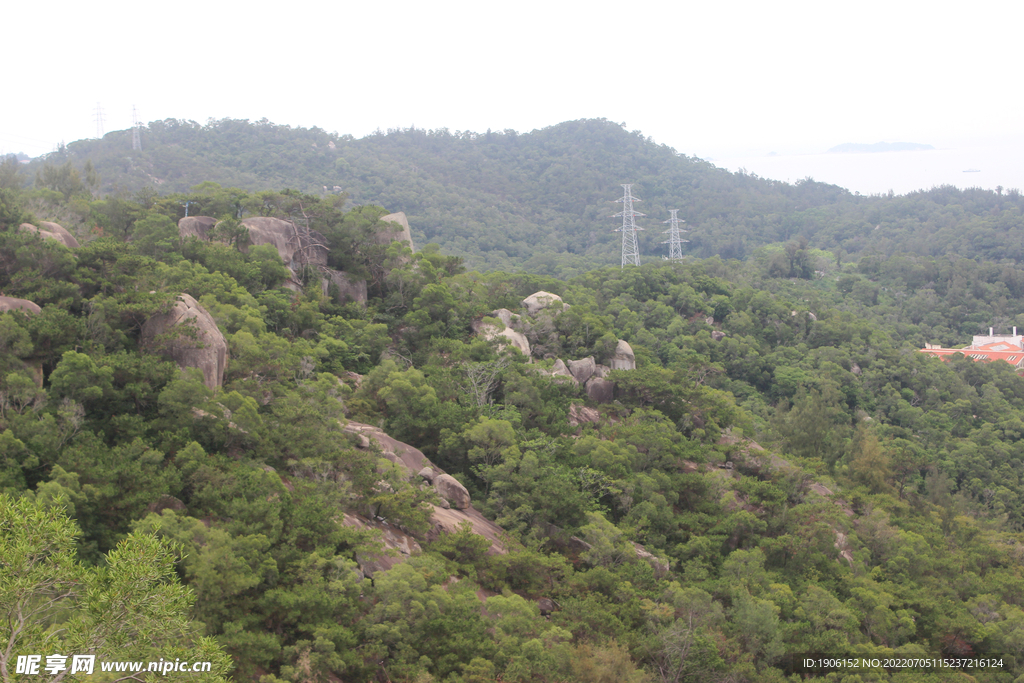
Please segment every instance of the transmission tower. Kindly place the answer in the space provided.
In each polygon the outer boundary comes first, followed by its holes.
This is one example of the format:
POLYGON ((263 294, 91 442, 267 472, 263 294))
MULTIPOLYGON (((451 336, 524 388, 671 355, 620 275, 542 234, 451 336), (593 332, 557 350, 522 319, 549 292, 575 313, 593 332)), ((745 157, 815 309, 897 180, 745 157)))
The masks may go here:
POLYGON ((689 231, 678 226, 686 221, 677 218, 677 209, 670 210, 671 218, 663 223, 670 224, 670 229, 664 232, 669 235, 669 239, 661 243, 669 245, 669 255, 666 260, 675 261, 682 260, 682 244, 690 241, 681 238, 681 233, 689 231))
POLYGON ((94 117, 96 125, 96 138, 101 140, 104 135, 104 118, 102 109, 99 102, 97 102, 94 112, 94 117))
POLYGON ((133 104, 133 109, 132 148, 134 152, 136 150, 141 151, 140 124, 135 106, 133 104))
POLYGON ((622 255, 621 268, 628 264, 639 266, 640 262, 636 230, 644 230, 636 225, 635 218, 646 215, 633 210, 633 201, 641 201, 631 195, 631 184, 622 184, 624 191, 624 197, 615 201, 624 205, 623 211, 613 215, 612 217, 622 217, 622 227, 615 230, 622 233, 622 255))

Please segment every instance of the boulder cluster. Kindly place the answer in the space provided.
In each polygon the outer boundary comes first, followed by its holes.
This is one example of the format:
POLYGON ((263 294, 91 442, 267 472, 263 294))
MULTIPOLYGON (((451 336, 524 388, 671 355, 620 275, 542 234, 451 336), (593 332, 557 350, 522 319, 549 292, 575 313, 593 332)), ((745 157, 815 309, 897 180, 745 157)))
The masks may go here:
POLYGON ((29 223, 24 223, 19 226, 19 230, 23 232, 29 232, 37 234, 46 239, 53 240, 65 247, 72 248, 78 248, 80 245, 76 238, 66 229, 57 223, 45 221, 41 221, 38 227, 29 223))
MULTIPOLYGON (((474 331, 488 340, 497 339, 502 346, 510 345, 531 359, 534 351, 524 330, 544 325, 546 317, 552 319, 569 308, 558 295, 543 291, 539 291, 522 300, 523 313, 516 313, 504 308, 493 311, 490 316, 501 323, 479 321, 474 326, 474 331)), ((567 362, 557 358, 549 371, 541 371, 553 377, 563 377, 577 385, 583 386, 589 399, 598 403, 612 402, 614 395, 614 383, 605 378, 613 370, 632 370, 636 368, 635 357, 632 349, 626 341, 619 339, 615 351, 603 364, 597 363, 593 356, 567 362)))
MULTIPOLYGON (((292 276, 283 285, 297 291, 302 288, 301 275, 304 270, 311 267, 319 274, 324 295, 328 294, 333 284, 337 289, 337 301, 342 302, 349 300, 364 304, 367 299, 367 285, 365 280, 353 278, 343 271, 334 270, 327 266, 329 253, 326 236, 316 231, 299 227, 294 222, 272 217, 249 217, 240 222, 248 230, 248 246, 270 244, 277 250, 283 261, 292 270, 292 276)), ((190 237, 206 241, 213 240, 219 220, 206 216, 183 217, 178 224, 179 235, 183 238, 190 237)), ((381 222, 397 225, 398 229, 393 232, 381 232, 376 236, 379 244, 397 240, 406 241, 412 246, 411 232, 405 213, 399 212, 382 217, 381 222)))
MULTIPOLYGON (((434 505, 431 517, 432 528, 420 540, 434 540, 443 533, 456 533, 461 523, 468 521, 474 533, 487 539, 492 544, 489 552, 501 554, 507 552, 502 543, 503 530, 485 517, 473 507, 469 492, 459 481, 430 462, 419 449, 397 440, 376 427, 361 423, 348 421, 344 430, 358 437, 359 449, 377 449, 381 456, 397 466, 406 480, 434 490, 439 504, 434 505)), ((385 549, 398 551, 398 556, 368 554, 355 558, 365 576, 370 576, 376 571, 387 569, 420 549, 415 539, 403 530, 377 518, 368 510, 365 515, 347 514, 343 521, 344 525, 367 528, 376 528, 382 531, 385 549)))

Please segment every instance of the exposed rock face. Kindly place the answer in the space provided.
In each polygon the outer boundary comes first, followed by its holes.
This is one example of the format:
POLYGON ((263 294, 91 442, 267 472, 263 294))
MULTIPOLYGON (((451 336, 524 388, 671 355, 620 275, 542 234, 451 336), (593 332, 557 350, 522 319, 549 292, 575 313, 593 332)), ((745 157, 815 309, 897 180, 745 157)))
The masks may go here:
POLYGON ((367 424, 350 421, 344 427, 345 431, 367 437, 377 443, 382 451, 382 456, 404 468, 406 475, 406 480, 411 480, 415 474, 430 466, 430 462, 420 450, 393 438, 378 428, 367 424))
POLYGON ((511 312, 510 310, 503 308, 492 311, 491 316, 500 319, 506 327, 511 327, 514 320, 518 322, 520 316, 511 312))
POLYGON ((594 373, 596 368, 596 364, 592 356, 579 360, 570 360, 568 364, 568 369, 577 382, 581 384, 586 383, 594 373))
POLYGON ((556 359, 556 360, 549 374, 553 377, 566 377, 570 379, 576 384, 576 380, 565 364, 561 359, 556 359))
POLYGON ((440 474, 435 477, 432 483, 438 495, 451 503, 451 505, 461 510, 469 508, 471 503, 469 494, 466 488, 452 476, 447 474, 440 474))
POLYGON ((585 407, 573 402, 570 406, 568 417, 568 424, 572 427, 576 427, 582 424, 593 423, 598 423, 600 419, 597 409, 585 407))
MULTIPOLYGON (((495 339, 500 337, 505 340, 529 358, 531 353, 531 348, 528 340, 522 333, 518 332, 507 326, 500 331, 495 325, 490 324, 476 323, 473 329, 487 340, 495 339)), ((505 342, 501 342, 503 347, 505 342)))
POLYGON ((227 343, 210 314, 190 295, 182 293, 170 313, 153 316, 142 326, 141 341, 143 346, 167 355, 182 368, 194 367, 202 370, 206 386, 214 390, 222 385, 228 357, 227 343), (183 333, 175 336, 175 326, 190 325, 195 329, 195 338, 183 333), (171 338, 159 339, 166 336, 171 338))
POLYGON ((412 536, 389 524, 369 519, 360 515, 350 514, 344 514, 342 521, 342 525, 362 529, 376 529, 382 533, 381 540, 386 551, 398 551, 394 554, 360 553, 356 555, 356 561, 365 577, 373 577, 375 573, 389 569, 404 561, 406 557, 421 551, 421 547, 412 536))
POLYGON ((455 533, 462 522, 467 520, 471 523, 473 533, 483 537, 492 542, 487 554, 503 554, 507 552, 502 542, 503 530, 492 522, 483 517, 482 513, 471 507, 464 509, 443 509, 435 505, 432 517, 434 524, 433 529, 427 533, 427 540, 434 541, 441 533, 455 533))
POLYGON ((611 370, 608 366, 600 364, 596 364, 593 377, 606 378, 608 374, 611 370))
POLYGON ((397 232, 391 232, 383 231, 377 234, 378 243, 386 244, 395 241, 407 241, 411 249, 415 250, 411 234, 411 229, 405 212, 396 212, 382 217, 379 221, 386 222, 391 222, 400 226, 401 230, 397 232))
POLYGON ((19 226, 19 230, 23 232, 32 232, 38 234, 43 238, 55 240, 62 245, 71 248, 78 248, 80 245, 76 238, 67 230, 58 224, 52 222, 42 221, 39 228, 29 223, 24 223, 19 226))
POLYGON ((626 341, 619 339, 615 353, 608 363, 612 370, 633 370, 636 368, 635 357, 631 347, 626 341))
POLYGON ((179 499, 171 495, 163 494, 147 507, 148 511, 159 514, 165 509, 170 509, 173 511, 185 511, 186 505, 179 499))
POLYGON ((322 284, 322 290, 325 298, 328 294, 331 283, 338 286, 338 302, 343 302, 347 300, 351 300, 364 305, 367 300, 367 284, 365 280, 352 280, 345 272, 324 268, 320 271, 323 275, 322 284))
POLYGON ((614 390, 614 383, 608 380, 597 377, 593 377, 586 383, 585 387, 588 397, 592 400, 598 403, 609 403, 613 400, 614 390))
POLYGON ((326 247, 327 239, 321 234, 313 230, 306 231, 299 228, 292 222, 270 217, 251 217, 240 221, 249 229, 249 238, 252 245, 272 244, 277 250, 283 261, 294 271, 301 270, 305 265, 327 266, 328 251, 326 247))
MULTIPOLYGON (((433 541, 442 533, 455 533, 461 522, 468 520, 472 525, 473 532, 488 539, 491 543, 490 553, 506 553, 501 541, 504 531, 499 527, 485 518, 471 506, 469 494, 460 483, 431 464, 420 450, 394 439, 376 427, 351 421, 344 426, 346 431, 369 437, 381 447, 384 457, 401 466, 407 474, 407 479, 420 478, 416 483, 425 479, 432 478, 435 490, 442 497, 443 505, 433 505, 432 521, 434 526, 426 535, 427 540, 433 541)), ((348 520, 353 516, 347 515, 345 524, 355 525, 348 520)), ((400 558, 391 564, 401 562, 400 558)))
POLYGON ((43 229, 59 236, 63 239, 64 244, 70 248, 78 248, 80 245, 78 241, 67 229, 55 222, 41 221, 39 226, 43 229))
POLYGON ((21 310, 30 314, 35 314, 41 312, 41 307, 34 303, 28 300, 4 296, 0 296, 0 313, 12 310, 21 310))
POLYGON ((669 564, 666 560, 659 558, 648 551, 641 545, 634 542, 633 544, 637 557, 648 562, 654 568, 656 578, 662 578, 669 572, 669 564))
POLYGON ((543 291, 538 291, 522 301, 523 306, 529 315, 533 316, 553 304, 557 304, 558 310, 561 310, 563 303, 561 297, 555 294, 543 291))
POLYGON ((191 216, 180 219, 178 223, 179 236, 182 238, 194 237, 203 241, 207 241, 211 240, 210 233, 218 221, 215 218, 206 216, 191 216))

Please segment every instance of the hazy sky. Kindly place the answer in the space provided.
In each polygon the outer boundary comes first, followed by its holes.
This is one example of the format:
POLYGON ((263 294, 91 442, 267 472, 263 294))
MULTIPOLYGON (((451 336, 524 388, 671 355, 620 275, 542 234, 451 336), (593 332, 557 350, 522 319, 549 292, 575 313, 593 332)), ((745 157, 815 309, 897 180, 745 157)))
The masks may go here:
POLYGON ((715 158, 819 152, 842 142, 911 141, 946 147, 983 144, 1021 134, 1020 39, 1024 3, 1014 2, 707 2, 446 2, 316 3, 302 0, 264 5, 185 0, 171 3, 108 2, 97 4, 61 1, 8 3, 3 12, 7 36, 18 36, 16 63, 9 56, 0 121, 0 152, 45 153, 59 142, 96 136, 95 109, 100 102, 107 132, 130 127, 133 104, 143 120, 240 118, 322 128, 360 137, 379 128, 515 129, 522 132, 577 118, 606 117, 686 153, 715 158))

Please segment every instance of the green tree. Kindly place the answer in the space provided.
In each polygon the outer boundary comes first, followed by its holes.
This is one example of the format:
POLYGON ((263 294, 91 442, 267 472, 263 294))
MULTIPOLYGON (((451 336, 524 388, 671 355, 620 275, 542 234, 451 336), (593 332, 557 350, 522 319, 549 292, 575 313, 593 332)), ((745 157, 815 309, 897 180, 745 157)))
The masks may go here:
MULTIPOLYGON (((29 496, 17 500, 0 493, 0 641, 0 676, 5 681, 13 680, 17 656, 32 654, 94 655, 99 662, 113 660, 167 660, 212 661, 212 671, 196 678, 203 681, 225 681, 232 664, 213 639, 196 636, 188 616, 193 600, 192 592, 179 584, 174 569, 174 549, 148 534, 131 534, 106 556, 103 567, 86 567, 77 560, 74 547, 78 530, 59 505, 39 506, 29 496)), ((52 681, 62 681, 70 670, 70 658, 67 670, 48 677, 52 681)))

